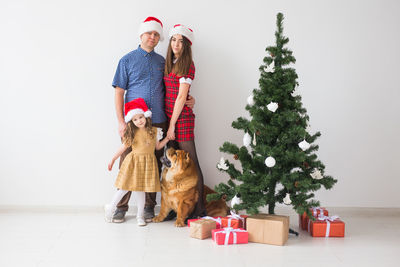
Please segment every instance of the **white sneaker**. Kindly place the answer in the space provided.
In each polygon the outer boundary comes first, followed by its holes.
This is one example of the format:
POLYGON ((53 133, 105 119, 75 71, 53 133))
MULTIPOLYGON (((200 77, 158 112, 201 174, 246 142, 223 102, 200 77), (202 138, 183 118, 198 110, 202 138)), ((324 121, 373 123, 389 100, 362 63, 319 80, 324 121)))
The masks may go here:
POLYGON ((145 217, 139 217, 135 218, 137 219, 137 225, 140 226, 146 226, 147 224, 144 218, 145 217))
POLYGON ((113 216, 116 210, 116 207, 112 207, 110 204, 106 204, 104 207, 105 215, 105 221, 109 223, 111 223, 113 219, 113 216))

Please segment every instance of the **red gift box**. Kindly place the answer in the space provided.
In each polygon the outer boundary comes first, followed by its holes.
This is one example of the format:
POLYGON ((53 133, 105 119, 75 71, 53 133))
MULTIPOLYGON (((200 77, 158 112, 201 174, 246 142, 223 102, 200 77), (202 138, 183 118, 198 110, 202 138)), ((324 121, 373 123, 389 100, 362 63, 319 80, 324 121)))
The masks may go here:
POLYGON ((189 219, 187 222, 188 227, 190 227, 190 223, 201 219, 207 219, 214 220, 216 223, 216 229, 220 229, 222 228, 221 225, 221 217, 214 217, 207 216, 197 219, 189 219))
POLYGON ((310 229, 309 231, 312 237, 344 237, 345 233, 345 224, 344 222, 340 220, 338 216, 326 217, 328 216, 319 216, 316 221, 314 221, 310 220, 310 229))
MULTIPOLYGON (((305 211, 302 215, 299 215, 299 228, 303 230, 308 230, 308 225, 309 219, 305 211)), ((327 216, 329 215, 328 210, 324 209, 326 208, 317 207, 315 208, 311 208, 310 211, 316 219, 320 214, 324 214, 322 215, 327 216)))
POLYGON ((230 216, 224 217, 221 218, 221 224, 222 228, 228 227, 229 229, 230 227, 236 229, 241 228, 246 229, 246 218, 249 216, 245 215, 240 215, 233 213, 232 212, 230 216))
POLYGON ((225 228, 221 229, 216 229, 212 230, 212 240, 214 240, 218 245, 239 244, 244 244, 248 243, 248 232, 245 230, 241 228, 236 229, 230 228, 225 228))

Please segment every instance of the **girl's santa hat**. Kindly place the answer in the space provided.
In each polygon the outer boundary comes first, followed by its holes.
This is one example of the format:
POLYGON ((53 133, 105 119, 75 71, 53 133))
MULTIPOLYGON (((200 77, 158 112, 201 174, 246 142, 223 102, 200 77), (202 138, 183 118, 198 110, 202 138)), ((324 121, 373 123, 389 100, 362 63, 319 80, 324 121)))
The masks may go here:
POLYGON ((159 33, 160 37, 160 41, 164 40, 163 39, 163 26, 162 22, 158 19, 154 17, 148 17, 142 22, 139 28, 139 35, 140 37, 143 33, 155 31, 159 33))
POLYGON ((176 24, 170 31, 169 34, 169 38, 176 34, 179 34, 186 37, 192 45, 193 40, 194 42, 194 37, 193 30, 189 28, 184 25, 180 24, 176 24))
POLYGON ((142 98, 138 98, 126 103, 125 104, 125 122, 128 123, 135 115, 140 114, 144 114, 145 117, 151 117, 152 113, 148 108, 145 102, 142 98))

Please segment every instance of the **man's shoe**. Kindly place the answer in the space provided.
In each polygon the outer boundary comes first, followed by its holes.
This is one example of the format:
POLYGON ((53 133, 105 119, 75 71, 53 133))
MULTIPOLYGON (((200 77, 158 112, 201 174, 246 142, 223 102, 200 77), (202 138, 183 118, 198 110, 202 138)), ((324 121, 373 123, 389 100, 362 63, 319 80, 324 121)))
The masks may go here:
POLYGON ((125 217, 126 211, 121 210, 117 209, 114 214, 112 218, 112 222, 115 223, 123 223, 125 221, 125 217))
POLYGON ((154 218, 155 217, 154 208, 144 208, 144 218, 146 222, 151 222, 152 218, 154 218))

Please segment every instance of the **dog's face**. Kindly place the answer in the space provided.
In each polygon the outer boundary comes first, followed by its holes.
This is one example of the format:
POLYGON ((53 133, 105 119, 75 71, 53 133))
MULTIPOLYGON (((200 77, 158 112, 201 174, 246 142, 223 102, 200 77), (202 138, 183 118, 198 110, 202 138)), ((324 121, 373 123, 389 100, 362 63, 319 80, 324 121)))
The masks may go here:
POLYGON ((172 148, 169 148, 166 152, 166 158, 163 163, 169 168, 181 170, 186 169, 187 165, 189 165, 190 161, 189 153, 188 153, 183 150, 176 150, 172 148))

